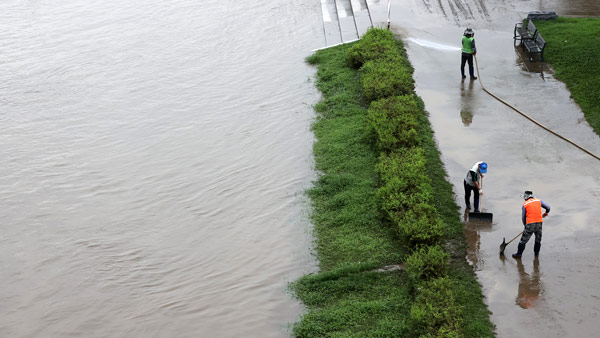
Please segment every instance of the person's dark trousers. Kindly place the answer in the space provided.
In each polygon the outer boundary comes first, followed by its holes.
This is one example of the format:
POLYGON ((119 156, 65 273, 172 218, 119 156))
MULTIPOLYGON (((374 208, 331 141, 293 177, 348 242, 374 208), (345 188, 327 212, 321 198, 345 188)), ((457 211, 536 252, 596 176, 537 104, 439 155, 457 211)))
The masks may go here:
POLYGON ((465 63, 468 62, 469 70, 470 77, 473 78, 474 76, 473 59, 473 55, 471 54, 466 53, 462 52, 461 63, 461 73, 464 78, 465 76, 464 67, 465 69, 465 63))
POLYGON ((518 258, 520 259, 525 248, 526 244, 521 242, 518 244, 518 248, 517 253, 513 254, 512 257, 514 258, 518 258))
POLYGON ((474 198, 474 206, 476 211, 479 211, 479 191, 476 187, 468 185, 465 179, 463 182, 465 193, 465 203, 467 207, 470 207, 470 202, 471 192, 473 192, 474 198))

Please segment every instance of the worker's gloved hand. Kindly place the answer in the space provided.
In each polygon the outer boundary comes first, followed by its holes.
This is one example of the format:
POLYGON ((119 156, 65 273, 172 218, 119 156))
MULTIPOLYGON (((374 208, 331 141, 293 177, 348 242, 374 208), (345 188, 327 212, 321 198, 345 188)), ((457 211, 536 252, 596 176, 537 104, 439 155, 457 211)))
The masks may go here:
POLYGON ((479 194, 482 195, 483 195, 483 190, 481 190, 483 189, 479 190, 479 194))
POLYGON ((548 216, 548 213, 547 212, 543 214, 542 217, 544 217, 548 216))
POLYGON ((474 57, 476 54, 476 52, 473 52, 474 57))

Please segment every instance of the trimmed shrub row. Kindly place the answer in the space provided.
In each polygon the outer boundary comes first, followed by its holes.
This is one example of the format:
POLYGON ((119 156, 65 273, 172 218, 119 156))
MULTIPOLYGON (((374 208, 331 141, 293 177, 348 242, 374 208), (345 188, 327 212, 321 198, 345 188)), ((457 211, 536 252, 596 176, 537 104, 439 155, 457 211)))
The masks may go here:
POLYGON ((444 234, 444 225, 432 204, 433 195, 429 177, 425 173, 425 158, 421 148, 415 147, 411 148, 401 148, 397 151, 389 154, 382 153, 376 170, 379 175, 381 183, 377 191, 381 209, 389 220, 397 224, 400 235, 407 243, 413 247, 420 245, 434 245, 439 244, 444 234))
POLYGON ((444 234, 444 226, 432 203, 432 189, 430 179, 426 174, 426 159, 420 146, 421 138, 419 134, 420 115, 425 114, 414 92, 414 83, 412 79, 412 68, 403 61, 403 48, 400 42, 396 40, 391 32, 383 29, 372 28, 349 50, 349 57, 352 65, 362 65, 360 69, 360 83, 363 94, 370 103, 368 111, 368 121, 373 133, 376 147, 382 152, 376 170, 380 179, 380 187, 377 192, 382 210, 387 218, 397 224, 402 238, 415 247, 422 245, 439 245, 444 234))
POLYGON ((384 98, 371 102, 368 112, 368 116, 369 124, 376 134, 377 143, 380 151, 389 152, 405 147, 415 147, 418 143, 418 134, 417 130, 419 125, 418 116, 421 112, 413 95, 403 95, 384 98))
POLYGON ((365 63, 360 69, 360 73, 361 79, 360 83, 365 97, 368 101, 372 101, 383 98, 409 94, 414 91, 414 83, 412 77, 412 69, 406 67, 402 67, 399 58, 371 60, 365 63))
POLYGON ((456 302, 452 292, 451 281, 447 276, 447 262, 450 256, 440 247, 447 229, 434 206, 431 180, 426 174, 426 158, 420 144, 422 140, 418 132, 422 115, 426 114, 414 92, 413 71, 407 60, 401 42, 397 41, 391 32, 383 29, 372 28, 349 51, 350 64, 359 68, 361 90, 364 97, 369 103, 368 120, 377 150, 381 153, 376 170, 380 183, 377 193, 381 210, 386 218, 396 225, 401 238, 412 248, 412 253, 406 260, 406 269, 412 283, 415 296, 409 315, 402 326, 414 337, 462 337, 461 307, 456 302))
POLYGON ((352 66, 356 68, 360 68, 368 61, 390 57, 398 53, 398 48, 397 43, 390 31, 379 29, 370 29, 359 42, 352 46, 348 53, 352 66))

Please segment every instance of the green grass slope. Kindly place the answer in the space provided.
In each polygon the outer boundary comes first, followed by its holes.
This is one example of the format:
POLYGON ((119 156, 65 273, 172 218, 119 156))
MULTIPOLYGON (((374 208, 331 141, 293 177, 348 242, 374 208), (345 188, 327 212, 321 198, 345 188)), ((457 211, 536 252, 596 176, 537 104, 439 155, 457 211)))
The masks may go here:
POLYGON ((555 20, 541 21, 535 21, 535 24, 547 43, 544 53, 544 59, 551 64, 555 71, 555 77, 565 83, 573 98, 580 106, 588 122, 597 134, 600 134, 600 99, 598 94, 600 86, 600 18, 565 18, 561 17, 555 20))
POLYGON ((446 175, 422 101, 414 94, 411 68, 402 45, 389 31, 372 28, 359 42, 319 51, 306 60, 318 67, 316 85, 324 97, 314 108, 318 114, 312 128, 317 139, 314 146, 315 164, 320 176, 310 191, 316 255, 320 265, 320 272, 302 277, 291 285, 292 292, 307 306, 308 312, 293 326, 293 336, 301 337, 493 337, 493 327, 479 285, 471 268, 465 260, 466 247, 463 229, 451 185, 446 179, 446 175), (403 268, 381 271, 386 265, 395 265, 403 268))

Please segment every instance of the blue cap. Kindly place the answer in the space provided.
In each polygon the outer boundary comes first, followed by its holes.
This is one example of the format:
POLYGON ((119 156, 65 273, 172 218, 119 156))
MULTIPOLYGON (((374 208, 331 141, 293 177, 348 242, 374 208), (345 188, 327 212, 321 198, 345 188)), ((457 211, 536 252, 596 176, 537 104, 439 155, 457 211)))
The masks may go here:
POLYGON ((487 164, 486 162, 482 162, 481 164, 480 162, 479 168, 481 173, 486 173, 487 171, 487 164))

